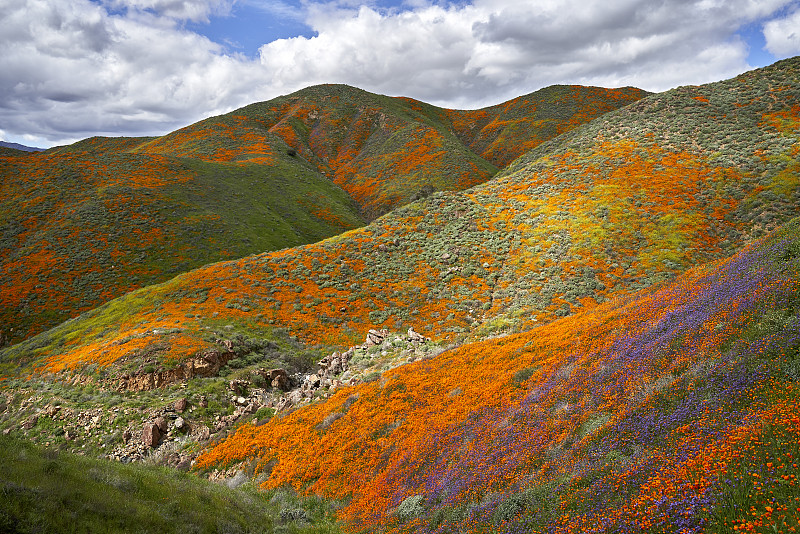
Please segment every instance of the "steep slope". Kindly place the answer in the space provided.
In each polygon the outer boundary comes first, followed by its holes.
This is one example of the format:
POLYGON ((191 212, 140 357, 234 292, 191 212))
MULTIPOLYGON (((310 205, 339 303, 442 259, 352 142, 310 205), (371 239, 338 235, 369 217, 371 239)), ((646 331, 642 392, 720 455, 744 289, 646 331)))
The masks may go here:
POLYGON ((657 290, 647 290, 521 334, 465 345, 431 358, 383 373, 381 380, 341 390, 328 400, 259 426, 246 425, 198 459, 199 468, 225 467, 244 462, 266 476, 265 488, 287 485, 332 497, 352 497, 342 516, 368 532, 729 532, 733 529, 761 532, 787 532, 796 530, 800 516, 797 457, 800 452, 800 337, 800 218, 729 260, 698 267, 657 290))
POLYGON ((552 86, 501 104, 473 111, 447 110, 447 117, 452 123, 456 135, 472 150, 500 168, 504 167, 520 156, 544 142, 606 113, 622 107, 649 94, 639 89, 629 87, 616 89, 608 89, 578 86, 552 86))
POLYGON ((460 190, 485 181, 497 172, 496 168, 469 150, 437 119, 410 109, 402 100, 376 95, 344 85, 324 85, 312 87, 266 102, 251 105, 222 116, 206 120, 142 146, 138 150, 206 159, 235 161, 266 158, 277 148, 283 147, 328 177, 350 194, 367 218, 371 219, 407 202, 423 189, 440 190, 460 190))
POLYGON ((553 86, 493 107, 472 111, 446 110, 407 98, 390 98, 343 85, 320 85, 266 102, 254 104, 225 115, 206 120, 141 146, 137 151, 228 161, 245 161, 266 158, 285 143, 297 156, 304 159, 347 191, 356 201, 367 218, 372 219, 429 192, 445 190, 462 190, 487 180, 501 167, 540 143, 614 109, 627 105, 645 96, 646 92, 631 88, 615 90, 601 88, 553 86))
POLYGON ((146 349, 151 356, 173 362, 214 346, 204 333, 218 324, 236 325, 252 333, 284 326, 306 343, 345 346, 361 339, 368 328, 385 327, 399 332, 411 326, 436 339, 456 339, 526 329, 668 279, 691 266, 728 255, 749 240, 798 213, 797 161, 800 102, 800 60, 794 59, 720 83, 679 89, 650 97, 541 145, 521 158, 494 180, 463 193, 439 193, 401 208, 367 226, 312 245, 210 265, 124 297, 2 354, 8 368, 54 372, 131 357, 146 349))
POLYGON ((256 251, 273 250, 315 241, 363 224, 354 204, 341 189, 285 154, 268 165, 210 163, 129 152, 130 147, 140 144, 140 139, 93 139, 65 148, 23 157, 0 157, 0 228, 0 321, 4 340, 19 341, 135 288, 161 281, 209 262, 239 257, 256 251))
MULTIPOLYGON (((0 150, 0 221, 4 230, 0 247, 0 322, 4 325, 0 340, 16 342, 132 289, 160 281, 205 263, 313 242, 364 224, 365 220, 437 190, 461 190, 490 178, 498 169, 461 143, 458 123, 466 126, 473 112, 453 112, 397 98, 388 98, 345 86, 327 84, 211 118, 159 138, 93 138, 31 156, 9 149, 0 150)), ((485 121, 513 116, 514 134, 505 134, 517 153, 547 138, 609 109, 637 100, 644 93, 634 90, 618 92, 595 88, 556 88, 517 99, 511 104, 476 112, 483 130, 485 121), (583 109, 574 98, 559 98, 560 93, 577 94, 586 102, 583 109), (557 119, 566 101, 571 102, 564 120, 557 119)), ((494 128, 498 135, 510 129, 494 128)))

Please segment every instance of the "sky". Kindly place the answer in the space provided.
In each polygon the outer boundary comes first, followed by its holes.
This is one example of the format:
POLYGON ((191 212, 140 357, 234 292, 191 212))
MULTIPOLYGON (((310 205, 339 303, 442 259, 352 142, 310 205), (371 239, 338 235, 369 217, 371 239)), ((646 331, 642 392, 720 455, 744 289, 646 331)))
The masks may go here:
POLYGON ((682 85, 709 83, 800 54, 800 0, 376 0, 369 2, 333 0, 0 0, 0 140, 42 147, 66 144, 95 135, 161 135, 202 119, 320 83, 343 83, 381 94, 411 97, 448 108, 473 109, 496 104, 553 84, 576 84, 609 87, 633 86, 656 92, 682 85))

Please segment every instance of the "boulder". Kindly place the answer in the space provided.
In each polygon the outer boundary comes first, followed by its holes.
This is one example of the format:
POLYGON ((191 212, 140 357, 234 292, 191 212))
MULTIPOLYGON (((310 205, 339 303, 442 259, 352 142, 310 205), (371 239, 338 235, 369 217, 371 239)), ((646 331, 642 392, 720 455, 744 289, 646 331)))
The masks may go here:
POLYGON ((34 415, 33 415, 26 419, 24 423, 23 421, 22 428, 28 430, 29 430, 33 428, 38 422, 38 416, 34 415))
POLYGON ((186 398, 182 398, 177 400, 173 403, 174 410, 180 413, 184 412, 186 410, 188 406, 188 402, 186 398))
POLYGON ((367 337, 364 344, 365 347, 369 347, 382 344, 386 336, 388 335, 388 331, 384 329, 380 330, 370 329, 368 332, 367 337))
POLYGON ((283 369, 273 369, 268 372, 267 378, 272 388, 287 391, 291 388, 291 381, 287 372, 283 369))
POLYGON ((166 433, 168 428, 168 424, 166 419, 163 417, 160 417, 156 418, 153 424, 157 427, 162 435, 166 433))
POLYGON ((229 389, 238 395, 244 395, 247 391, 249 384, 248 382, 241 380, 233 380, 229 382, 229 389))
POLYGON ((62 406, 53 405, 49 405, 45 407, 44 412, 47 416, 52 417, 56 415, 60 410, 62 406))
POLYGON ((143 444, 148 447, 152 448, 156 448, 159 444, 161 440, 161 433, 158 426, 154 423, 146 423, 143 428, 142 439, 143 444))
POLYGON ((414 331, 413 327, 410 327, 407 333, 408 341, 414 343, 422 343, 426 341, 426 337, 414 331))
POLYGON ((174 425, 175 429, 179 430, 183 430, 186 426, 186 422, 185 421, 182 417, 179 417, 175 420, 174 425))

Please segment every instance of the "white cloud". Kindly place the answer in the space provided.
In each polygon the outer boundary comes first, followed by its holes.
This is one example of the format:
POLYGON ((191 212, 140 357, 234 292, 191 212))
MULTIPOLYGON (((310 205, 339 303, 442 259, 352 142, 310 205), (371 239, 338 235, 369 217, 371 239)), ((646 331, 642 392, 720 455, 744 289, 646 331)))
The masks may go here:
MULTIPOLYGON (((409 96, 440 105, 467 108, 493 104, 558 82, 611 86, 632 85, 653 91, 728 78, 748 69, 748 46, 735 34, 741 27, 771 18, 793 2, 786 0, 537 0, 475 0, 472 4, 409 0, 388 9, 352 0, 326 2, 277 0, 241 0, 280 17, 300 17, 317 35, 265 42, 256 60, 226 53, 224 48, 184 27, 185 21, 201 21, 230 9, 234 0, 15 0, 0 0, 0 121, 6 136, 32 136, 41 143, 65 142, 95 134, 140 135, 162 133, 210 115, 317 83, 345 83, 380 93, 409 96)), ((768 49, 779 56, 800 52, 796 28, 800 27, 800 10, 763 25, 768 49)))
POLYGON ((745 0, 678 0, 670 2, 643 0, 545 0, 534 2, 503 0, 477 0, 471 5, 447 7, 432 4, 408 12, 383 12, 371 8, 347 9, 340 3, 318 5, 309 10, 308 23, 319 35, 274 41, 261 47, 261 62, 285 88, 297 88, 309 82, 338 81, 359 85, 369 90, 407 95, 443 105, 467 107, 493 103, 554 83, 629 84, 658 92, 680 84, 696 84, 727 78, 748 69, 746 44, 734 36, 737 28, 765 16, 789 2, 782 0, 767 1, 745 0))
POLYGON ((4 97, 0 103, 0 123, 13 135, 32 134, 51 142, 64 142, 95 134, 136 134, 161 133, 208 115, 229 110, 248 98, 257 98, 255 94, 242 94, 268 82, 262 70, 247 60, 222 54, 221 47, 205 38, 150 14, 140 13, 133 17, 109 15, 102 7, 85 0, 58 3, 45 0, 28 0, 22 5, 13 0, 0 0, 3 15, 0 21, 0 92, 4 97))
POLYGON ((783 18, 772 20, 766 23, 763 30, 766 43, 767 50, 773 54, 779 56, 786 56, 796 54, 800 54, 800 8, 796 8, 794 12, 783 18))

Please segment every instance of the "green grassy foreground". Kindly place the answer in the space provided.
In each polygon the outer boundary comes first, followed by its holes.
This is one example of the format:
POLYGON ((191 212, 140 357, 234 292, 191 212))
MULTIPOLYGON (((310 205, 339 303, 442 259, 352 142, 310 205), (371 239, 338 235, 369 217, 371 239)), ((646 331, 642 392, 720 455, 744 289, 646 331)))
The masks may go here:
POLYGON ((10 436, 0 436, 0 532, 9 533, 154 533, 335 533, 339 531, 334 522, 332 505, 315 497, 300 498, 284 491, 257 493, 249 483, 233 488, 169 469, 138 464, 121 464, 40 448, 10 436))

